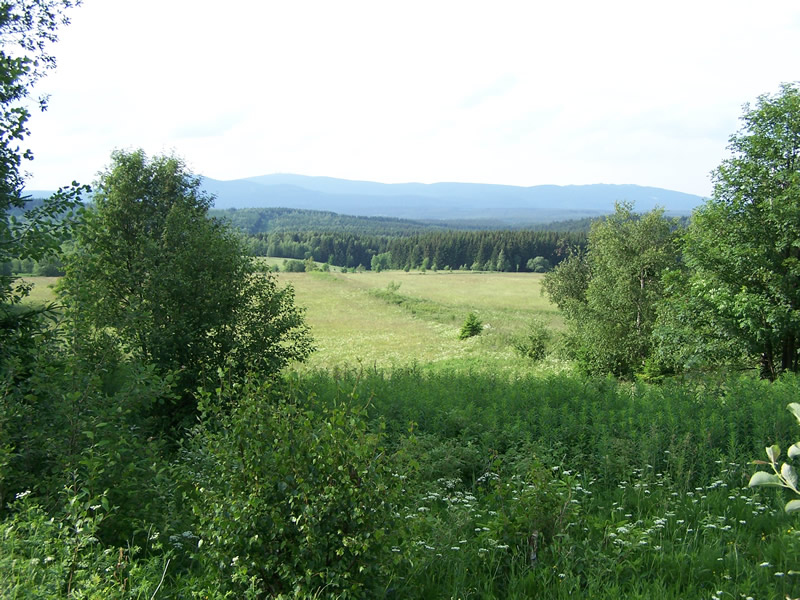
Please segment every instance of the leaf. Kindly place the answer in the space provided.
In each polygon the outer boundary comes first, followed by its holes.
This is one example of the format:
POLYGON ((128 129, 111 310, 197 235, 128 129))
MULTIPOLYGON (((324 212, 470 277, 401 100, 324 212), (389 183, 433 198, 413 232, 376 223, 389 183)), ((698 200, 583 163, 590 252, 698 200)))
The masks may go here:
POLYGON ((790 403, 786 406, 790 410, 797 420, 799 424, 800 422, 800 403, 790 403))
POLYGON ((766 452, 768 457, 772 463, 775 463, 780 455, 780 447, 776 444, 766 448, 766 452))
POLYGON ((800 442, 798 442, 789 447, 788 452, 788 457, 790 458, 794 458, 798 456, 800 456, 800 442))
POLYGON ((780 479, 778 475, 760 471, 753 474, 748 485, 750 487, 760 486, 783 487, 780 479))
POLYGON ((792 500, 786 504, 785 509, 786 512, 793 512, 799 510, 800 510, 800 500, 792 500))
POLYGON ((798 478, 797 474, 792 466, 787 463, 783 463, 781 469, 781 475, 791 488, 796 490, 797 488, 798 478))

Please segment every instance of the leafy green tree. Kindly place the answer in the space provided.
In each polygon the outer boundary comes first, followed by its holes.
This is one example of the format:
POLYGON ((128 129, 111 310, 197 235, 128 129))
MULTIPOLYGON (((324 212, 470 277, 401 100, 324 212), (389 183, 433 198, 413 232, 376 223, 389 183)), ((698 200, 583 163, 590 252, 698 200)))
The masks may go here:
POLYGON ((530 271, 538 273, 544 273, 549 271, 553 268, 551 262, 547 259, 541 256, 537 256, 527 261, 526 268, 530 271))
MULTIPOLYGON (((87 211, 77 237, 75 252, 69 257, 63 291, 79 332, 112 336, 128 352, 166 372, 179 372, 181 390, 194 389, 202 372, 212 372, 227 364, 237 373, 252 369, 269 374, 278 370, 291 360, 305 358, 312 348, 301 310, 294 303, 292 288, 279 289, 273 274, 259 268, 245 253, 240 239, 228 226, 205 216, 212 199, 200 190, 200 179, 191 174, 180 159, 169 156, 149 158, 141 150, 132 152, 116 151, 112 156, 112 165, 98 177, 93 206, 87 211)), ((192 400, 187 400, 183 409, 192 409, 192 400)))
POLYGON ((663 294, 662 271, 678 262, 671 222, 664 217, 661 209, 642 215, 633 214, 631 204, 623 203, 616 206, 616 212, 605 219, 594 223, 590 232, 587 255, 573 254, 545 277, 544 291, 561 308, 570 327, 577 357, 587 371, 595 373, 613 373, 617 375, 629 375, 641 369, 651 350, 651 336, 656 317, 656 307, 663 294))
MULTIPOLYGON (((32 153, 19 147, 29 133, 27 124, 30 117, 30 94, 35 83, 55 66, 55 60, 49 53, 49 45, 57 40, 57 29, 68 22, 66 11, 77 3, 67 0, 9 0, 0 4, 0 264, 6 264, 14 260, 38 260, 57 254, 72 222, 67 213, 77 206, 82 187, 74 183, 46 200, 31 203, 23 196, 24 176, 23 162, 33 158, 32 153)), ((6 368, 24 348, 30 349, 31 343, 42 331, 40 316, 50 308, 32 310, 22 308, 21 303, 30 290, 6 270, 0 274, 0 361, 6 368)), ((39 98, 40 109, 46 109, 47 98, 39 98)))
POLYGON ((800 89, 797 84, 784 84, 778 94, 760 96, 754 106, 745 105, 741 129, 730 138, 731 157, 722 162, 713 174, 714 194, 694 215, 683 243, 683 255, 687 269, 683 278, 676 276, 671 305, 664 320, 668 326, 664 339, 676 330, 683 345, 670 348, 677 363, 687 363, 702 357, 712 360, 729 361, 748 354, 753 365, 759 360, 763 377, 774 378, 782 371, 797 371, 800 345, 800 191, 800 89))
POLYGON ((542 284, 542 293, 547 295, 551 301, 557 305, 568 321, 576 319, 578 313, 586 303, 586 293, 591 277, 591 272, 589 262, 584 251, 572 248, 568 252, 567 257, 563 260, 549 273, 544 278, 542 284))
POLYGON ((547 347, 552 337, 551 331, 547 328, 543 320, 539 318, 533 318, 529 324, 526 333, 514 337, 512 344, 515 350, 522 356, 529 359, 534 362, 542 361, 547 354, 547 347))
POLYGON ((374 255, 371 260, 371 270, 378 272, 390 269, 392 265, 392 258, 390 252, 385 252, 374 255))

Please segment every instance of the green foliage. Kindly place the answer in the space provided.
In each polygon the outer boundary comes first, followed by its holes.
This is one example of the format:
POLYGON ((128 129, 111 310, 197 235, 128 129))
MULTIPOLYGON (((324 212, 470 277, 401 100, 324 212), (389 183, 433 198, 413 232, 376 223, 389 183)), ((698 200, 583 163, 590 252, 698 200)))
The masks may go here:
POLYGON ((553 335, 541 319, 535 318, 529 323, 527 331, 524 334, 516 336, 513 341, 513 345, 516 351, 522 356, 535 362, 544 359, 547 353, 547 347, 553 335))
POLYGON ((12 515, 1 524, 3 533, 0 537, 0 595, 4 598, 140 598, 154 596, 159 586, 159 580, 169 563, 168 556, 163 559, 142 560, 140 546, 122 547, 105 546, 99 539, 101 524, 112 509, 106 496, 92 497, 84 490, 76 491, 67 489, 62 492, 62 509, 52 517, 30 496, 30 492, 21 492, 12 506, 12 515))
POLYGON ((581 247, 585 246, 586 236, 582 233, 562 233, 525 230, 465 231, 454 230, 421 232, 397 231, 371 235, 344 227, 335 231, 324 229, 316 231, 278 231, 250 236, 247 249, 256 255, 302 259, 311 255, 318 261, 327 260, 333 265, 351 268, 360 264, 371 265, 374 258, 381 270, 394 269, 431 269, 434 264, 438 270, 457 269, 464 265, 473 265, 473 270, 517 271, 530 260, 542 259, 536 265, 555 264, 561 259, 560 250, 565 244, 581 247))
POLYGON ((530 271, 538 273, 544 273, 549 271, 553 268, 551 262, 547 259, 541 256, 537 256, 527 261, 526 268, 530 271))
MULTIPOLYGON (((86 189, 76 183, 61 189, 49 199, 29 202, 22 196, 25 174, 22 162, 34 158, 29 150, 21 150, 20 145, 29 134, 27 123, 30 117, 30 93, 35 83, 55 66, 55 60, 49 53, 49 45, 57 40, 57 27, 68 22, 64 12, 76 3, 66 0, 36 0, 29 2, 11 0, 0 5, 0 264, 7 265, 13 261, 33 261, 44 260, 57 254, 72 225, 72 211, 79 203, 80 193, 86 189)), ((29 341, 43 328, 42 317, 53 317, 52 306, 30 310, 21 305, 30 290, 5 268, 0 274, 0 363, 30 351, 29 341)), ((46 98, 39 98, 41 110, 46 109, 46 98)))
POLYGON ((555 269, 544 278, 542 286, 542 293, 546 294, 549 298, 564 314, 566 319, 571 320, 577 319, 580 312, 586 301, 586 293, 591 277, 590 265, 585 254, 578 249, 570 249, 566 258, 557 265, 555 269))
POLYGON ((316 264, 313 259, 309 257, 305 259, 304 263, 304 272, 311 272, 319 270, 316 264))
POLYGON ((788 434, 797 426, 788 411, 775 417, 775 411, 800 393, 800 379, 785 376, 773 384, 752 377, 732 376, 718 380, 672 381, 660 386, 563 375, 553 376, 427 375, 411 370, 391 373, 318 374, 307 381, 308 393, 317 392, 320 404, 333 402, 340 388, 353 389, 362 397, 371 396, 370 418, 386 421, 388 450, 394 450, 405 489, 400 532, 392 592, 402 597, 567 598, 582 592, 594 598, 700 597, 714 589, 724 592, 718 597, 798 597, 800 584, 792 574, 800 547, 794 521, 770 495, 746 492, 752 454, 788 434))
POLYGON ((399 489, 382 446, 382 434, 368 431, 364 410, 352 405, 318 406, 288 390, 248 381, 242 388, 222 383, 215 396, 205 395, 200 404, 202 419, 187 447, 186 466, 195 488, 192 500, 199 538, 197 554, 209 582, 238 597, 276 595, 329 598, 374 597, 385 584, 391 556, 390 536, 396 526, 394 502, 399 489))
MULTIPOLYGON (((792 491, 795 496, 800 496, 800 489, 798 489, 798 476, 793 466, 785 461, 778 469, 778 463, 781 453, 780 448, 776 443, 766 448, 766 452, 769 462, 759 461, 754 461, 755 464, 766 464, 772 468, 773 473, 760 471, 753 474, 749 483, 749 487, 762 486, 781 487, 792 491)), ((790 459, 800 456, 800 441, 789 447, 786 456, 790 459)), ((800 403, 790 403, 787 407, 800 425, 800 403)), ((787 503, 785 507, 786 512, 792 512, 800 510, 800 499, 795 498, 787 503)))
POLYGON ((655 210, 643 215, 635 215, 630 204, 618 204, 615 214, 593 224, 585 257, 575 253, 546 276, 543 288, 563 311, 575 341, 575 354, 583 368, 591 373, 612 373, 618 375, 629 375, 642 369, 651 352, 651 336, 656 317, 656 307, 663 294, 662 271, 678 262, 671 222, 663 217, 663 211, 655 210))
POLYGON ((390 252, 386 252, 374 255, 371 260, 371 270, 378 272, 385 270, 390 269, 392 265, 392 258, 390 252))
MULTIPOLYGON (((239 237, 221 223, 207 219, 206 212, 212 200, 201 192, 199 179, 188 172, 182 160, 166 156, 149 159, 142 151, 116 152, 112 156, 112 166, 100 175, 94 197, 94 206, 86 211, 73 254, 69 258, 63 291, 78 333, 113 335, 127 352, 157 366, 161 372, 180 372, 180 390, 193 390, 201 374, 228 364, 242 372, 256 367, 266 373, 275 372, 290 361, 304 358, 310 351, 310 339, 300 310, 294 305, 292 289, 278 289, 274 275, 260 269, 245 255, 239 237)), ((175 416, 191 412, 193 401, 186 395, 175 416)))
POLYGON ((305 272, 305 263, 302 261, 292 259, 294 260, 283 261, 283 272, 305 272))
POLYGON ((483 328, 483 324, 475 312, 470 312, 463 323, 459 333, 459 339, 463 340, 480 334, 483 328))
POLYGON ((695 214, 683 242, 683 254, 687 270, 676 274, 669 307, 664 311, 666 352, 680 365, 696 363, 699 357, 712 364, 735 361, 748 354, 752 366, 759 360, 763 377, 774 378, 782 371, 797 371, 800 346, 800 289, 797 284, 800 274, 800 172, 800 90, 796 84, 784 84, 778 94, 760 96, 754 108, 746 105, 740 131, 729 138, 732 155, 714 171, 714 195, 695 214), (686 345, 676 347, 669 345, 670 338, 678 338, 686 345))
POLYGON ((157 376, 153 367, 124 361, 109 348, 80 348, 81 357, 65 352, 49 340, 41 344, 24 374, 10 371, 0 383, 0 448, 6 448, 0 455, 0 501, 3 507, 10 497, 24 490, 31 490, 48 504, 56 504, 58 490, 77 481, 93 496, 105 493, 118 510, 103 522, 102 533, 107 542, 123 543, 143 521, 163 525, 162 516, 171 487, 163 462, 165 445, 159 434, 159 422, 147 417, 157 403, 169 403, 172 398, 171 382, 157 376))

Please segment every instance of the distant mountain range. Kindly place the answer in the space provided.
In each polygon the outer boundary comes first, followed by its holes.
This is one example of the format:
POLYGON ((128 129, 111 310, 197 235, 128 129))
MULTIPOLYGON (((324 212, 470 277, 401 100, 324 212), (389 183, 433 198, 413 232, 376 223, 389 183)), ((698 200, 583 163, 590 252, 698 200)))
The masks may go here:
MULTIPOLYGON (((599 216, 613 212, 616 201, 632 201, 637 211, 646 212, 659 205, 670 215, 687 215, 705 200, 699 196, 655 187, 603 184, 558 186, 546 185, 527 187, 491 184, 447 183, 422 184, 418 183, 393 184, 288 174, 275 174, 225 181, 203 177, 202 188, 216 196, 214 208, 224 210, 233 208, 272 207, 326 211, 347 215, 425 220, 488 220, 508 224, 539 223, 599 216)), ((30 190, 25 192, 34 197, 48 196, 48 192, 30 190)))
POLYGON ((653 187, 602 184, 561 186, 547 185, 528 187, 489 184, 445 183, 424 184, 418 183, 388 184, 374 182, 284 174, 276 174, 228 181, 203 178, 203 187, 216 196, 215 208, 279 207, 327 211, 350 215, 429 220, 464 220, 487 219, 509 223, 550 221, 593 217, 613 212, 615 201, 632 201, 637 211, 647 211, 657 206, 674 215, 687 215, 705 200, 699 196, 653 187))

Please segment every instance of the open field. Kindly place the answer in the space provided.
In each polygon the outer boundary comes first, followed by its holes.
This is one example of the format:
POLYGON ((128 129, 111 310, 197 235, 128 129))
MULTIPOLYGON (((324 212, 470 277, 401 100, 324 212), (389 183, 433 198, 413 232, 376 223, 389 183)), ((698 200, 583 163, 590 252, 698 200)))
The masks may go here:
POLYGON ((511 345, 514 336, 523 334, 532 317, 537 316, 556 330, 563 326, 555 307, 540 294, 542 277, 538 274, 431 272, 384 271, 380 273, 279 273, 279 280, 294 287, 298 304, 306 308, 308 321, 319 349, 308 360, 306 367, 311 369, 361 365, 365 367, 391 368, 416 364, 435 369, 460 367, 473 369, 516 370, 521 360, 511 345), (459 341, 458 333, 465 318, 472 310, 478 315, 486 327, 479 337, 459 341))
POLYGON ((32 290, 25 303, 30 306, 39 306, 55 300, 55 295, 52 287, 59 281, 60 277, 46 277, 24 276, 21 281, 33 284, 32 290))

